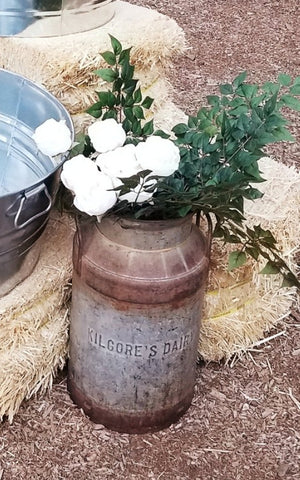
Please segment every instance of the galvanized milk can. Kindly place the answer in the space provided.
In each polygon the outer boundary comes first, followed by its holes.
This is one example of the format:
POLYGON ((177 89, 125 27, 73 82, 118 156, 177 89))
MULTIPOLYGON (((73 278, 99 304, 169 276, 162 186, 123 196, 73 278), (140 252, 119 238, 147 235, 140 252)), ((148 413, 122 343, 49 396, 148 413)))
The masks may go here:
POLYGON ((99 223, 87 223, 79 227, 74 238, 73 261, 73 283, 68 380, 68 388, 73 401, 81 407, 92 420, 119 432, 140 433, 161 429, 175 421, 188 409, 193 396, 201 309, 208 267, 205 239, 190 217, 164 221, 139 221, 108 216, 99 223))
POLYGON ((94 29, 108 22, 114 15, 113 0, 0 0, 0 36, 44 37, 55 36, 77 33, 94 29))

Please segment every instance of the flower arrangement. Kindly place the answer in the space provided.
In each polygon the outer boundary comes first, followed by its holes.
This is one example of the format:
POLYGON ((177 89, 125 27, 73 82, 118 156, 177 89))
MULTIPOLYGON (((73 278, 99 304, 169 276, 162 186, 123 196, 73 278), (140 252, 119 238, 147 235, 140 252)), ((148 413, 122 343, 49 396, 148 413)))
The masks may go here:
MULTIPOLYGON (((101 220, 102 216, 112 213, 143 219, 162 219, 182 217, 191 214, 196 214, 198 224, 200 217, 206 218, 211 235, 239 247, 229 255, 229 270, 241 266, 251 257, 257 260, 262 256, 267 262, 261 273, 271 274, 278 273, 283 274, 283 285, 299 285, 298 280, 281 257, 272 233, 258 225, 251 228, 246 225, 243 203, 245 199, 256 200, 263 195, 255 185, 264 181, 259 170, 259 160, 266 155, 264 147, 270 143, 295 140, 287 127, 288 123, 282 112, 286 107, 300 112, 300 76, 293 80, 287 74, 279 74, 277 82, 267 82, 260 86, 246 83, 246 72, 241 73, 232 82, 220 86, 220 95, 207 96, 207 106, 202 107, 196 115, 188 117, 187 122, 176 125, 170 134, 160 130, 155 130, 153 119, 145 120, 153 101, 149 96, 143 97, 138 80, 134 78, 134 66, 130 62, 130 48, 124 49, 117 39, 110 35, 112 50, 101 53, 108 66, 94 72, 111 87, 104 91, 97 92, 98 100, 86 111, 96 119, 85 132, 81 133, 71 151, 70 158, 64 164, 61 176, 62 183, 74 194, 74 204, 77 209, 101 220)), ((41 150, 43 141, 36 130, 35 139, 41 150)), ((48 129, 48 138, 54 139, 57 135, 48 129)))

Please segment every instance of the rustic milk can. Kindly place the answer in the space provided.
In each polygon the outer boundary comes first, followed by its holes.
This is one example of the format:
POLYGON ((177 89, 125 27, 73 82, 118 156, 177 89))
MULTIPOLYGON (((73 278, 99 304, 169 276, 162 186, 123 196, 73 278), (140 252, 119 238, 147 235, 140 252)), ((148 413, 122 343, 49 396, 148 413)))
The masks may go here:
POLYGON ((99 223, 90 222, 80 225, 74 238, 73 259, 73 287, 71 312, 70 355, 68 374, 68 389, 73 400, 95 422, 121 432, 140 433, 161 429, 176 421, 189 407, 193 397, 201 310, 208 267, 208 260, 205 239, 190 217, 164 221, 143 221, 107 216, 99 223))

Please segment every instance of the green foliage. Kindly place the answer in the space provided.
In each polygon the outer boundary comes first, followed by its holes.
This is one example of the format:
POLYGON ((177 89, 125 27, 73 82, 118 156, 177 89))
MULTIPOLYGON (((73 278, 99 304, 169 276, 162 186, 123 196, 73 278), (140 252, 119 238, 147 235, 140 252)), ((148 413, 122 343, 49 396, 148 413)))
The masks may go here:
POLYGON ((229 258, 228 270, 230 271, 234 269, 242 266, 246 263, 247 259, 246 253, 243 251, 235 251, 230 253, 229 258))
MULTIPOLYGON (((293 80, 288 74, 279 74, 277 82, 266 82, 262 86, 246 83, 247 73, 242 71, 232 82, 220 85, 220 95, 211 95, 207 97, 207 106, 201 107, 195 116, 189 116, 187 123, 180 123, 172 129, 174 143, 179 147, 181 161, 178 169, 171 177, 159 179, 151 202, 143 205, 120 202, 113 209, 140 218, 172 218, 194 213, 215 219, 213 235, 227 242, 241 246, 229 256, 229 270, 242 266, 249 256, 257 260, 261 257, 266 258, 266 265, 261 272, 266 274, 281 273, 284 279, 283 285, 299 285, 296 278, 279 255, 273 235, 259 226, 247 227, 244 216, 244 199, 254 200, 261 197, 262 193, 254 186, 264 181, 259 170, 259 159, 266 155, 264 149, 270 143, 294 140, 288 129, 288 123, 282 112, 287 108, 300 112, 300 100, 295 96, 300 95, 300 76, 293 80)), ((88 109, 88 113, 100 119, 113 118, 122 123, 127 135, 126 143, 137 143, 151 135, 159 135, 165 138, 170 138, 168 134, 160 130, 155 132, 152 120, 146 121, 146 114, 153 101, 150 97, 143 97, 138 80, 134 78, 134 67, 130 62, 130 49, 124 49, 119 41, 111 36, 112 51, 103 52, 102 56, 109 66, 94 73, 111 85, 106 92, 98 92, 98 101, 88 109)), ((125 185, 123 193, 138 185, 142 176, 141 174, 130 179, 123 179, 125 185)), ((86 139, 82 138, 77 148, 87 152, 90 147, 86 139)))
POLYGON ((98 101, 92 105, 86 112, 96 118, 104 120, 108 118, 112 118, 121 123, 127 134, 127 143, 137 143, 146 137, 154 133, 153 120, 145 121, 145 112, 151 108, 153 101, 149 96, 143 97, 138 80, 134 78, 135 67, 130 62, 130 56, 131 48, 124 49, 119 41, 114 37, 110 35, 112 51, 106 51, 101 54, 108 65, 108 68, 103 68, 93 72, 110 86, 107 91, 97 92, 98 97, 98 101))

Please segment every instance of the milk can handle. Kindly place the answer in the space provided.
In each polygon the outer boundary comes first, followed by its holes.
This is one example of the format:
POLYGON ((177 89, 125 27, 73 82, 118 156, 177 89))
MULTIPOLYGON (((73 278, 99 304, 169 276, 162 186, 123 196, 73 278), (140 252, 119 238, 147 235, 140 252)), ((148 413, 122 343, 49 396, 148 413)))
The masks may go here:
POLYGON ((28 225, 36 219, 50 211, 52 204, 52 199, 45 184, 43 184, 41 189, 41 187, 40 186, 35 189, 31 190, 23 195, 20 201, 20 204, 14 220, 14 225, 16 229, 20 229, 28 225), (22 211, 24 204, 29 197, 38 193, 43 192, 43 190, 48 200, 48 204, 46 208, 40 212, 36 214, 24 222, 18 225, 18 221, 22 212, 22 211))

